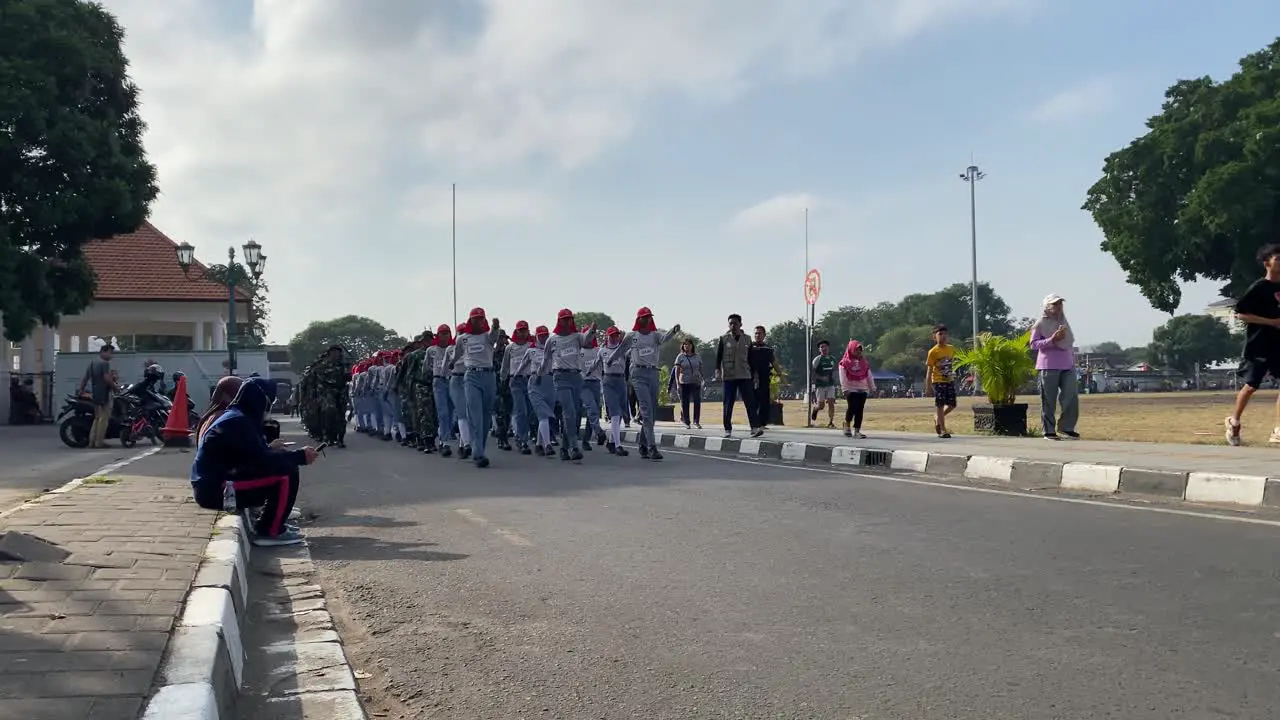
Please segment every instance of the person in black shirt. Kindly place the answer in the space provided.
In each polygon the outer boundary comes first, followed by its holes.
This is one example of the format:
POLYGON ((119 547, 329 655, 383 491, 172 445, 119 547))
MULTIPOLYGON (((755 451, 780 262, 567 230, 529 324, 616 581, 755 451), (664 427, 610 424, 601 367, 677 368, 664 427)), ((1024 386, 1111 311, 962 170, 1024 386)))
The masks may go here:
POLYGON ((775 372, 781 378, 784 374, 776 358, 774 348, 766 343, 766 329, 762 326, 755 326, 753 336, 753 341, 748 350, 748 363, 752 376, 752 385, 755 397, 755 405, 759 427, 764 428, 769 424, 772 400, 771 395, 771 384, 772 376, 775 372))
MULTIPOLYGON (((1251 398, 1267 376, 1280 379, 1280 244, 1269 244, 1259 250, 1257 257, 1265 269, 1265 276, 1252 284, 1239 299, 1235 307, 1237 319, 1246 324, 1245 339, 1238 375, 1242 378, 1244 384, 1237 396, 1233 414, 1225 419, 1227 442, 1234 447, 1240 445, 1241 417, 1251 398)), ((1280 444, 1280 398, 1277 398, 1276 419, 1269 442, 1280 444)))

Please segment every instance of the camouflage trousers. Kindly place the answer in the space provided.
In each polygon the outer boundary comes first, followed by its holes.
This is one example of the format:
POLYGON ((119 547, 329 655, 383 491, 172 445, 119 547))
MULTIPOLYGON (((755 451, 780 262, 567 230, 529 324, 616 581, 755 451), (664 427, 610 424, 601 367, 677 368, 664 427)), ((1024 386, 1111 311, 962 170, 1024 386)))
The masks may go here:
POLYGON ((415 430, 419 444, 424 445, 428 442, 434 442, 438 432, 438 421, 431 381, 426 381, 415 385, 414 410, 415 410, 414 423, 415 430))
POLYGON ((347 422, 346 413, 347 409, 345 396, 334 393, 328 393, 321 397, 321 417, 320 421, 323 428, 321 439, 325 442, 342 442, 345 437, 347 422))
POLYGON ((513 397, 508 383, 500 381, 497 385, 497 390, 494 408, 495 423, 494 427, 495 437, 501 440, 509 439, 512 434, 511 422, 513 406, 513 397))
POLYGON ((416 396, 412 387, 408 387, 402 392, 397 393, 399 400, 400 412, 399 419, 405 427, 406 433, 410 435, 416 434, 416 396))

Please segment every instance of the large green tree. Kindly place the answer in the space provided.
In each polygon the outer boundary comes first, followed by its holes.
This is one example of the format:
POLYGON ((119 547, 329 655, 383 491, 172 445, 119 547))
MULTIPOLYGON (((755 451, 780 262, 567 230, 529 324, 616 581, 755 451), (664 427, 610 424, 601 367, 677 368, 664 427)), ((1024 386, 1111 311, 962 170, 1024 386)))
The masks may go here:
POLYGON ((1203 278, 1222 282, 1221 294, 1234 298, 1262 272, 1254 257, 1260 246, 1280 239, 1280 43, 1279 39, 1265 49, 1241 59, 1239 71, 1221 83, 1208 77, 1179 81, 1167 90, 1161 113, 1147 120, 1148 132, 1105 159, 1102 177, 1089 190, 1083 208, 1090 212, 1105 236, 1101 249, 1113 255, 1129 279, 1155 308, 1172 314, 1181 303, 1180 283, 1203 278))
POLYGON ((897 373, 912 383, 923 380, 925 363, 929 349, 934 345, 933 325, 904 326, 893 329, 880 338, 871 355, 873 370, 897 373))
POLYGON ((1237 354, 1240 346, 1240 339, 1232 334, 1227 325, 1218 319, 1207 315, 1181 315, 1173 318, 1154 330, 1148 356, 1150 362, 1169 367, 1189 375, 1214 363, 1222 361, 1237 354))
POLYGON ((353 315, 349 315, 331 320, 313 322, 291 340, 288 346, 290 364, 294 371, 300 373, 321 353, 333 345, 341 345, 354 360, 369 356, 377 350, 401 348, 409 342, 394 331, 369 318, 353 315))
POLYGON ((158 193, 155 168, 147 161, 142 141, 145 126, 138 112, 138 90, 127 74, 128 62, 122 50, 123 28, 100 4, 78 0, 0 0, 0 308, 4 321, 4 336, 19 342, 39 323, 56 326, 63 315, 81 312, 93 299, 95 278, 81 251, 85 243, 137 230, 158 193))

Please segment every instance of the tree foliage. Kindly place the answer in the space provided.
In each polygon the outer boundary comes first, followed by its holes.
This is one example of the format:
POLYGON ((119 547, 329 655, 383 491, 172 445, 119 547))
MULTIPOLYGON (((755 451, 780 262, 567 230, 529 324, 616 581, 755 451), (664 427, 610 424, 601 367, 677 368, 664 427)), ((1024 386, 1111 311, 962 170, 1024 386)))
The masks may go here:
MULTIPOLYGON (((797 319, 777 324, 768 329, 768 336, 787 375, 787 385, 792 388, 804 386, 805 366, 817 352, 817 345, 822 339, 831 342, 833 354, 841 354, 849 339, 859 340, 870 354, 874 369, 899 373, 909 380, 922 379, 925 354, 932 345, 931 330, 938 324, 946 325, 958 343, 972 336, 971 289, 968 283, 956 283, 933 293, 919 293, 906 296, 900 302, 882 302, 871 307, 845 306, 828 311, 821 316, 813 330, 811 346, 806 348, 804 319, 797 319)), ((1007 303, 986 283, 979 283, 977 290, 980 330, 998 335, 1013 335, 1031 324, 1025 319, 1014 319, 1007 303)))
POLYGON ((1225 360, 1237 354, 1242 340, 1231 333, 1227 325, 1218 319, 1207 315, 1181 315, 1173 318, 1154 330, 1152 341, 1149 347, 1149 362, 1168 367, 1189 375, 1212 364, 1225 360))
POLYGON ((84 243, 136 230, 147 217, 149 206, 158 194, 155 168, 147 161, 142 141, 145 126, 138 113, 138 90, 127 74, 128 62, 122 50, 123 28, 100 4, 78 0, 5 0, 0 7, 0 311, 4 318, 4 334, 11 341, 22 341, 39 322, 55 327, 63 315, 80 312, 92 302, 96 278, 81 252, 84 243))
MULTIPOLYGON (((592 311, 585 311, 581 312, 575 312, 575 322, 579 328, 584 328, 593 323, 597 326, 597 330, 600 336, 603 337, 604 331, 611 326, 617 325, 615 321, 608 313, 592 311)), ((539 323, 531 323, 536 326, 539 323)), ((549 323, 547 327, 552 327, 549 323)), ((625 331, 630 328, 624 328, 625 331)))
POLYGON ((230 274, 234 274, 237 288, 242 291, 250 298, 248 323, 237 323, 236 332, 237 348, 261 348, 265 343, 270 317, 269 286, 264 278, 255 278, 238 264, 234 266, 217 264, 206 267, 206 274, 211 280, 225 286, 230 274))
POLYGON ((353 359, 364 358, 379 350, 401 348, 409 342, 394 331, 369 318, 352 315, 325 321, 312 322, 289 342, 288 349, 291 367, 296 372, 300 373, 321 353, 333 345, 341 345, 353 359))
POLYGON ((1234 298, 1261 273, 1254 258, 1259 247, 1280 237, 1280 43, 1279 39, 1265 49, 1241 59, 1239 71, 1220 84, 1208 77, 1179 81, 1167 90, 1161 113, 1147 120, 1148 132, 1105 159, 1102 177, 1089 190, 1083 208, 1090 212, 1105 236, 1101 249, 1113 255, 1129 279, 1157 310, 1173 313, 1181 303, 1180 283, 1204 278, 1223 282, 1221 294, 1234 298))

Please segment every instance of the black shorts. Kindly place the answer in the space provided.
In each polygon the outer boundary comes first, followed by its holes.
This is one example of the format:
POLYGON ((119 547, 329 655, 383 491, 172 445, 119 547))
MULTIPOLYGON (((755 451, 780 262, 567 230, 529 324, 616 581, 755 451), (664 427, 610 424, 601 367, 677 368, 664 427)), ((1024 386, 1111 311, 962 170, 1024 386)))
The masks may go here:
POLYGON ((950 382, 944 382, 942 383, 935 383, 932 385, 935 403, 935 407, 949 407, 953 408, 957 406, 957 398, 954 385, 950 382))
POLYGON ((1259 358, 1243 358, 1237 371, 1237 375, 1241 378, 1244 384, 1256 389, 1260 387, 1268 375, 1275 379, 1280 380, 1280 360, 1259 358))

